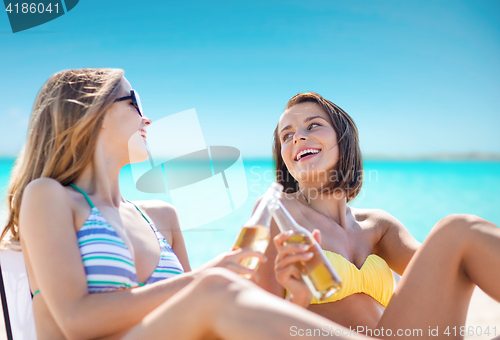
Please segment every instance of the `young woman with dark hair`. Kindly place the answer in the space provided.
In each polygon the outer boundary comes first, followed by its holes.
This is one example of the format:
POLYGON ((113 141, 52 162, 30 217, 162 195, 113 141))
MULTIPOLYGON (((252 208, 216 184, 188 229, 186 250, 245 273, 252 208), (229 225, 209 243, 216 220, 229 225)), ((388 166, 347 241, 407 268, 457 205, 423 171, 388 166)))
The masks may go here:
MULTIPOLYGON (((500 277, 500 244, 500 228, 488 221, 472 215, 451 215, 438 222, 422 245, 416 241, 402 224, 387 212, 377 209, 360 209, 346 206, 361 190, 363 169, 357 129, 351 117, 336 105, 314 92, 295 95, 288 103, 274 133, 274 157, 276 162, 277 181, 285 186, 286 193, 281 201, 297 222, 314 233, 328 258, 343 280, 342 288, 327 300, 319 301, 314 299, 301 278, 296 262, 310 260, 308 248, 288 243, 289 234, 279 234, 275 239, 275 246, 268 247, 267 257, 274 260, 262 265, 259 271, 260 285, 267 290, 347 327, 371 329, 381 328, 402 329, 420 328, 427 332, 428 328, 457 329, 464 325, 469 301, 476 284, 495 299, 500 302, 500 290, 497 283, 500 277), (394 272, 403 277, 394 291, 394 272)), ((279 233, 274 223, 272 229, 273 237, 279 233)))

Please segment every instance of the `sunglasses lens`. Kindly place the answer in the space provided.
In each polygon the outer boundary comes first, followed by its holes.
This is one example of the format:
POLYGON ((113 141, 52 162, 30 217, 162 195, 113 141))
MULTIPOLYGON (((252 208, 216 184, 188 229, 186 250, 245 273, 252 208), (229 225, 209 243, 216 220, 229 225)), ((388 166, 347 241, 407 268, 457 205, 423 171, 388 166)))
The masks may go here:
POLYGON ((131 90, 134 104, 136 105, 140 115, 143 116, 142 106, 141 103, 140 98, 137 92, 133 90, 131 90))

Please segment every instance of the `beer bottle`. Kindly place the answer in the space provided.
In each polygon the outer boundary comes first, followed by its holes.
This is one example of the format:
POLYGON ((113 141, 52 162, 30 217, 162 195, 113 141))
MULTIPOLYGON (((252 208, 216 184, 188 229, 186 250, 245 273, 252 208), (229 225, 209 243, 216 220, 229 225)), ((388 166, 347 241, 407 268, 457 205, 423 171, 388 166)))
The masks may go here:
MULTIPOLYGON (((239 233, 233 248, 233 250, 248 247, 255 251, 263 253, 265 252, 270 241, 270 233, 271 215, 268 208, 268 204, 272 201, 281 197, 283 186, 278 183, 272 183, 269 189, 263 196, 257 207, 251 217, 242 227, 239 233)), ((258 270, 259 260, 257 257, 246 257, 240 263, 241 265, 254 270, 258 270)))
POLYGON ((293 232, 291 236, 287 241, 285 245, 290 243, 297 244, 302 244, 309 245, 309 251, 315 255, 308 261, 303 261, 295 263, 301 274, 301 277, 317 300, 324 300, 331 296, 341 288, 341 279, 325 255, 320 246, 314 238, 311 232, 298 224, 278 199, 271 202, 270 210, 281 232, 293 232))

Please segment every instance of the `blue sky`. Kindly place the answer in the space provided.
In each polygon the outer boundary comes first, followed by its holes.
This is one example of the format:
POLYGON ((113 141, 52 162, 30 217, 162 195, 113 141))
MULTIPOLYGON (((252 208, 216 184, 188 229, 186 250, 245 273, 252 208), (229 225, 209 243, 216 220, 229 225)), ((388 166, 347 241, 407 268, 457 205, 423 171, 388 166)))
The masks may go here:
POLYGON ((229 145, 241 149, 244 158, 270 156, 273 131, 288 99, 298 92, 315 91, 339 105, 353 117, 360 131, 361 147, 365 155, 412 156, 437 153, 500 152, 500 1, 372 1, 199 1, 111 1, 81 0, 73 10, 53 21, 26 31, 12 34, 6 12, 0 14, 0 155, 15 155, 24 143, 28 117, 37 91, 50 75, 62 69, 88 67, 123 68, 133 87, 140 92, 145 113, 154 120, 195 107, 207 145, 229 145))

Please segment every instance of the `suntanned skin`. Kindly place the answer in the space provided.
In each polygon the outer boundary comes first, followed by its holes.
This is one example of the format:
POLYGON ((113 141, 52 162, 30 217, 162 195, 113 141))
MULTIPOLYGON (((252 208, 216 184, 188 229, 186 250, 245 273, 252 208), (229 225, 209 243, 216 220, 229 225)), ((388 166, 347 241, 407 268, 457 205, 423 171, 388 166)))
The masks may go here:
MULTIPOLYGON (((265 261, 264 255, 243 249, 222 254, 192 273, 176 212, 171 205, 158 201, 136 202, 171 245, 187 273, 142 287, 106 293, 88 294, 87 281, 78 245, 76 234, 90 214, 91 208, 81 193, 50 178, 38 178, 29 183, 24 190, 19 219, 20 236, 32 293, 41 290, 33 299, 33 309, 38 339, 117 339, 122 337, 127 331, 174 294, 190 283, 205 267, 222 266, 239 273, 254 275, 253 271, 238 265, 244 256, 256 256, 265 261)), ((145 282, 157 266, 160 254, 159 243, 150 226, 133 205, 122 198, 119 186, 119 173, 122 167, 130 162, 130 158, 140 161, 147 159, 147 148, 139 130, 143 130, 152 122, 146 117, 141 117, 129 100, 114 103, 106 113, 92 160, 73 183, 85 192, 107 221, 124 240, 132 254, 139 282, 145 282)), ((121 96, 129 95, 131 86, 124 77, 121 84, 121 96)))
MULTIPOLYGON (((431 328, 439 327, 443 333, 448 328, 464 326, 469 300, 476 283, 493 298, 500 302, 500 290, 495 282, 500 281, 500 272, 494 269, 500 265, 500 229, 492 223, 474 216, 466 215, 454 215, 446 217, 437 223, 424 243, 420 245, 399 221, 383 210, 354 209, 347 206, 345 193, 341 192, 334 195, 317 195, 318 189, 329 185, 328 177, 320 175, 332 168, 340 158, 336 134, 328 115, 315 103, 306 102, 291 107, 282 115, 278 127, 281 144, 281 156, 290 173, 299 182, 300 193, 285 195, 282 202, 299 224, 312 231, 324 249, 340 254, 360 268, 369 254, 376 254, 383 258, 394 271, 403 276, 386 309, 368 295, 356 294, 335 302, 317 305, 309 305, 311 294, 300 278, 298 271, 293 264, 298 261, 308 261, 307 251, 296 246, 283 244, 290 235, 279 234, 276 225, 271 225, 275 245, 269 247, 266 254, 269 259, 275 258, 275 265, 268 263, 261 266, 259 272, 259 285, 282 298, 286 288, 291 294, 293 302, 343 325, 353 327, 362 326, 373 329, 380 328, 402 329, 418 328, 426 332, 431 328), (321 151, 302 160, 296 156, 303 148, 321 151)), ((459 335, 440 334, 440 338, 463 338, 459 335)))
POLYGON ((307 339, 324 339, 325 335, 318 337, 319 331, 328 331, 328 339, 350 339, 354 336, 358 339, 369 339, 360 334, 356 334, 328 320, 266 292, 251 282, 220 268, 215 268, 203 273, 201 278, 195 281, 182 290, 145 318, 122 340, 159 340, 164 339, 189 340, 209 340, 213 339, 242 340, 270 340, 302 338, 306 331, 315 331, 316 336, 308 336, 307 339), (170 337, 160 336, 166 328, 170 337), (199 308, 193 309, 193 304, 199 308))
MULTIPOLYGON (((115 294, 87 294, 85 274, 82 270, 81 259, 69 242, 76 242, 76 229, 66 227, 71 224, 71 214, 64 211, 74 204, 73 216, 80 228, 90 213, 90 207, 81 194, 68 187, 62 187, 57 181, 50 179, 37 180, 28 190, 23 209, 29 209, 29 216, 22 215, 21 226, 37 223, 37 230, 30 233, 23 230, 22 239, 28 274, 32 291, 42 290, 33 300, 34 315, 39 339, 62 339, 66 338, 56 323, 46 297, 55 292, 57 301, 66 297, 67 304, 78 298, 85 300, 83 308, 92 308, 96 319, 106 319, 101 316, 108 312, 112 319, 107 322, 114 322, 117 330, 121 328, 127 329, 140 320, 140 314, 146 315, 148 311, 161 303, 161 299, 166 299, 193 280, 192 275, 188 274, 145 287, 131 291, 122 291, 115 294), (74 267, 69 272, 77 272, 76 278, 84 278, 83 285, 79 282, 72 285, 71 275, 63 272, 67 265, 74 267), (41 258, 53 259, 42 264, 39 276, 33 270, 32 262, 39 264, 41 258), (120 306, 126 310, 133 305, 135 312, 125 317, 114 309, 120 306), (55 282, 47 288, 39 286, 38 277, 55 282), (25 237, 29 238, 38 236, 37 246, 26 246, 25 237), (65 254, 57 258, 52 257, 48 252, 65 254), (37 253, 37 260, 31 260, 31 253, 37 253), (42 202, 36 199, 39 195, 45 198, 42 202), (57 280, 57 274, 61 271, 61 280, 57 280), (44 222, 50 220, 50 225, 44 222), (102 299, 95 299, 98 295, 102 299), (76 200, 71 199, 74 195, 76 200), (78 195, 82 198, 82 203, 78 195)), ((148 224, 132 205, 126 202, 122 204, 122 216, 133 215, 137 216, 121 220, 118 214, 113 214, 90 195, 93 202, 115 229, 118 222, 126 224, 120 232, 124 234, 123 229, 136 229, 132 232, 144 235, 144 240, 138 240, 132 235, 125 238, 134 250, 136 267, 139 282, 145 282, 156 266, 159 256, 159 245, 148 224), (149 275, 141 268, 148 266, 149 275)), ((189 272, 190 268, 181 234, 173 211, 166 203, 152 202, 149 207, 141 206, 159 229, 177 254, 185 270, 189 272), (148 214, 152 209, 154 214, 148 214)), ((100 322, 95 322, 92 330, 98 334, 100 322)), ((107 328, 111 334, 114 329, 103 322, 102 326, 107 328)), ((56 314, 61 307, 53 307, 56 314)))
MULTIPOLYGON (((323 249, 338 253, 353 263, 357 268, 361 268, 368 255, 376 254, 382 257, 394 271, 401 275, 415 252, 419 244, 397 220, 382 210, 346 208, 346 215, 347 229, 343 228, 333 220, 309 207, 303 197, 295 195, 286 195, 282 201, 284 205, 298 223, 312 232, 315 228, 321 232, 321 245, 323 249), (396 238, 403 237, 396 242, 386 242, 390 237, 396 238), (392 245, 399 245, 398 249, 392 245), (382 241, 383 237, 387 238, 382 241)), ((369 326, 375 328, 385 308, 376 300, 365 294, 355 294, 338 301, 324 304, 310 305, 306 308, 316 313, 347 327, 355 327, 359 325, 369 326)), ((274 273, 274 264, 270 261, 262 265, 259 271, 259 284, 267 290, 279 296, 285 297, 285 289, 276 281, 274 273)), ((270 259, 276 258, 277 253, 275 245, 271 243, 265 255, 270 259)), ((271 228, 273 236, 278 235, 279 231, 273 220, 271 228)), ((307 294, 304 299, 298 304, 307 305, 311 298, 307 294)), ((300 299, 300 295, 293 297, 300 299)))
MULTIPOLYGON (((42 178, 33 181, 26 187, 21 205, 19 228, 32 291, 40 290, 33 303, 38 339, 191 339, 292 339, 291 327, 318 329, 326 326, 333 331, 347 331, 337 324, 265 292, 252 283, 223 268, 193 271, 146 286, 108 293, 88 294, 85 274, 75 234, 89 214, 90 208, 82 195, 50 178, 42 178)), ((500 267, 500 233, 498 227, 487 221, 468 215, 450 216, 438 222, 422 246, 413 254, 413 240, 406 244, 404 227, 381 211, 368 212, 349 210, 340 196, 337 203, 310 200, 309 207, 327 218, 323 220, 306 209, 299 223, 306 224, 305 219, 310 219, 315 228, 327 228, 326 221, 343 241, 342 246, 322 240, 326 248, 340 253, 360 267, 369 251, 378 253, 397 271, 404 274, 395 294, 378 323, 378 327, 406 329, 463 325, 466 309, 475 283, 496 300, 500 302, 500 272, 495 269, 500 267), (359 247, 353 243, 356 237, 362 240, 359 247), (405 255, 412 257, 409 263, 405 255)), ((147 118, 140 119, 135 111, 128 111, 129 103, 119 101, 106 116, 93 161, 74 182, 87 194, 112 226, 124 239, 132 252, 140 281, 147 279, 158 261, 158 242, 147 223, 131 204, 121 197, 118 184, 119 170, 130 161, 127 145, 129 138, 140 159, 147 154, 142 140, 132 136, 149 123, 147 118)), ((308 292, 304 285, 287 272, 305 252, 282 245, 290 235, 280 234, 273 239, 278 251, 276 276, 292 293, 297 304, 307 303, 308 292)), ((189 270, 183 239, 178 236, 178 222, 171 206, 154 201, 140 204, 143 209, 177 251, 181 262, 189 270)), ((254 274, 249 270, 238 265, 244 256, 259 256, 264 270, 273 267, 265 265, 265 257, 249 250, 237 250, 218 257, 205 267, 222 266, 240 274, 254 274)), ((291 200, 284 203, 291 211, 305 208, 289 204, 305 204, 291 200)), ((122 95, 128 94, 131 88, 124 78, 122 95)), ((332 339, 347 339, 353 337, 347 334, 332 339)), ((315 238, 320 239, 320 232, 314 231, 315 238)))
MULTIPOLYGON (((492 269, 500 264, 500 229, 492 223, 473 215, 450 215, 438 221, 425 241, 412 258, 405 271, 391 300, 376 325, 377 330, 390 329, 393 337, 400 330, 421 330, 422 334, 412 333, 404 338, 420 338, 428 336, 429 329, 439 329, 438 339, 463 339, 460 329, 465 325, 466 314, 472 292, 476 284, 494 299, 500 302, 500 290, 497 284, 500 274, 492 269)), ((285 276, 287 269, 306 253, 296 247, 286 247, 282 245, 290 236, 283 233, 275 237, 274 244, 279 249, 276 265, 277 277, 285 276)), ((392 338, 389 333, 381 333, 380 338, 392 338)), ((305 291, 306 287, 302 285, 301 290, 305 291)), ((287 282, 281 278, 279 282, 287 282)))
MULTIPOLYGON (((369 254, 376 254, 382 257, 394 271, 401 275, 420 244, 416 241, 399 221, 385 211, 374 209, 356 209, 347 206, 347 200, 344 194, 337 192, 331 195, 321 194, 317 188, 328 185, 328 176, 321 176, 321 170, 332 169, 340 158, 336 132, 332 126, 331 119, 321 107, 314 103, 307 102, 293 106, 282 115, 278 127, 281 144, 281 155, 290 173, 296 178, 303 193, 285 194, 281 201, 299 224, 311 231, 315 229, 320 231, 322 248, 341 255, 353 263, 357 268, 361 268, 369 254), (319 149, 319 153, 308 159, 296 161, 298 152, 307 148, 319 149)), ((323 304, 309 305, 308 309, 348 327, 360 325, 375 327, 385 308, 373 298, 365 294, 354 294, 339 301, 323 304)), ((269 262, 259 269, 259 284, 265 289, 279 296, 285 296, 285 290, 275 279, 273 263, 269 262)), ((310 296, 299 290, 293 294, 293 301, 307 307, 310 296)), ((275 258, 277 254, 275 246, 271 244, 266 254, 270 259, 275 258)), ((271 228, 274 237, 279 231, 273 220, 271 228)))

